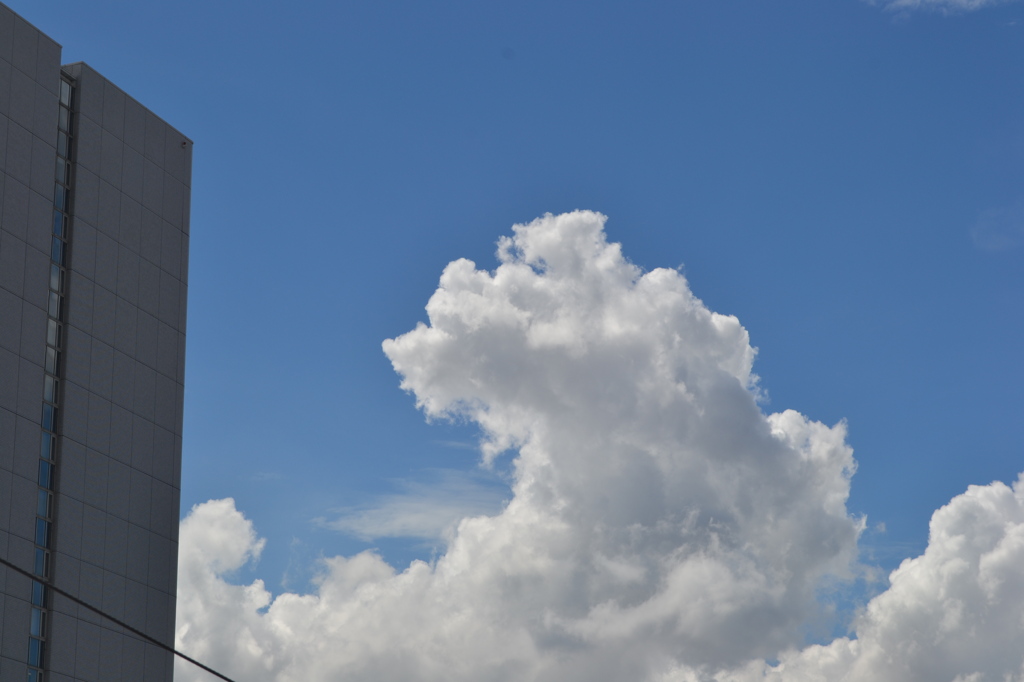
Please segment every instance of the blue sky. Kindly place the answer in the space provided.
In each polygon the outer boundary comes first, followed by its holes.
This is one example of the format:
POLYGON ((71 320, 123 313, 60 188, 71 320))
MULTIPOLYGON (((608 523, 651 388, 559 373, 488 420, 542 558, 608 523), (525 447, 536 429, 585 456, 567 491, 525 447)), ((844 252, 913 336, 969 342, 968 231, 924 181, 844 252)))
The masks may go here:
POLYGON ((495 513, 509 497, 509 455, 480 471, 473 420, 427 424, 380 345, 414 328, 446 265, 460 257, 493 270, 497 238, 543 214, 588 209, 607 215, 606 236, 643 270, 678 267, 710 310, 738 317, 759 352, 754 368, 768 397, 765 413, 793 409, 830 426, 845 418, 857 465, 846 509, 868 520, 859 544, 864 560, 887 571, 925 550, 931 514, 972 484, 1011 483, 1024 467, 1024 359, 1024 64, 1024 4, 1009 2, 960 11, 956 2, 890 5, 852 0, 755 2, 267 2, 8 0, 12 8, 63 45, 65 62, 84 60, 195 140, 182 508, 230 496, 267 542, 258 565, 242 569, 239 580, 263 577, 269 591, 306 590, 322 556, 350 556, 372 547, 397 569, 445 551, 440 538, 374 536, 375 532, 428 535, 454 513, 495 513), (388 523, 402 515, 442 520, 413 528, 388 523))

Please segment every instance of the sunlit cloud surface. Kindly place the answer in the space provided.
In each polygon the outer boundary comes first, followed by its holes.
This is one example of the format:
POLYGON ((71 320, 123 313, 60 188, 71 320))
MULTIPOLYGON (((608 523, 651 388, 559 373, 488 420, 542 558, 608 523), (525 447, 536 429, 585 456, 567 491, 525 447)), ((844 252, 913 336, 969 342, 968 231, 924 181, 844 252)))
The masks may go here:
MULTIPOLYGON (((843 422, 828 426, 791 410, 765 415, 758 402, 755 351, 738 319, 708 310, 677 270, 642 271, 605 239, 603 215, 580 211, 521 224, 499 242, 497 270, 485 271, 466 259, 450 262, 427 306, 429 322, 384 343, 384 350, 418 407, 430 418, 469 419, 482 429, 482 463, 511 458, 511 493, 503 507, 449 521, 457 502, 417 530, 407 503, 436 511, 444 502, 421 491, 333 521, 364 536, 436 533, 439 526, 449 527, 447 549, 431 564, 418 561, 397 570, 372 552, 326 559, 312 592, 271 595, 262 581, 235 585, 227 579, 263 549, 256 530, 229 499, 195 506, 181 527, 177 647, 239 679, 256 681, 557 682, 814 680, 979 682, 1024 679, 1024 484, 973 487, 935 514, 926 553, 903 563, 855 622, 855 634, 824 645, 806 645, 807 625, 828 620, 827 590, 853 579, 863 519, 849 514, 846 503, 856 465, 843 422)), ((201 673, 181 665, 177 680, 203 680, 201 673)))

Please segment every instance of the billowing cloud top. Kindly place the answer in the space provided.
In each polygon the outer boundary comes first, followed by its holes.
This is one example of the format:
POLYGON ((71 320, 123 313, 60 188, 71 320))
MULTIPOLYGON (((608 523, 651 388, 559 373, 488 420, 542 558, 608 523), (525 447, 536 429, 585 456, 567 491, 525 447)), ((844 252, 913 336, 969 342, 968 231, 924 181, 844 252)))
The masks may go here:
MULTIPOLYGON (((862 638, 799 650, 807 624, 821 615, 815 591, 848 574, 863 521, 849 516, 845 505, 855 465, 842 422, 830 428, 791 411, 765 416, 756 402, 755 351, 738 319, 708 311, 677 270, 641 271, 606 240, 603 215, 581 211, 518 225, 498 245, 499 268, 490 273, 463 259, 449 264, 427 306, 429 323, 383 344, 403 384, 430 418, 465 417, 481 426, 485 464, 510 451, 513 462, 512 498, 499 514, 462 519, 445 553, 432 565, 417 561, 399 573, 372 553, 326 560, 314 593, 271 596, 261 584, 231 586, 222 577, 261 549, 253 529, 229 501, 200 504, 182 524, 177 646, 246 680, 501 681, 859 680, 919 679, 901 674, 929 660, 929 647, 996 614, 982 599, 1020 598, 1021 581, 1009 568, 1024 548, 1024 531, 991 530, 967 548, 954 538, 960 511, 939 512, 929 553, 894 573, 892 589, 871 602, 860 624, 862 638), (888 677, 873 677, 883 660, 903 664, 888 677), (934 617, 960 602, 963 619, 934 617), (774 669, 763 662, 783 651, 781 664, 774 669), (968 562, 961 572, 949 568, 954 558, 968 562), (937 543, 936 527, 951 528, 937 543), (940 598, 931 588, 952 585, 940 598)), ((1019 669, 1020 657, 975 658, 949 655, 968 674, 1019 669)), ((1021 494, 1004 486, 990 488, 1005 522, 1020 508, 1021 494)), ((1002 642, 1019 640, 1022 625, 1001 605, 1002 642)), ((201 679, 182 666, 180 680, 201 679)))

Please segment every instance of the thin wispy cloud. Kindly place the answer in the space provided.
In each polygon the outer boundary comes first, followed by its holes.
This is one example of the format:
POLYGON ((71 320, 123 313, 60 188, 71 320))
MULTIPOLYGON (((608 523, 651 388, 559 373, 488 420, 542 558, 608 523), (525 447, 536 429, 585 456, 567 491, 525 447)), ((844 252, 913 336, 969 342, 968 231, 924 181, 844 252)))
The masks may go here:
POLYGON ((424 474, 422 480, 402 480, 394 482, 399 492, 380 496, 364 506, 337 510, 336 517, 319 519, 318 523, 322 526, 350 534, 366 541, 382 538, 414 538, 433 541, 441 541, 450 538, 459 522, 465 518, 498 513, 509 495, 508 488, 492 477, 452 470, 433 470, 424 474))
MULTIPOLYGON (((792 410, 766 415, 755 398, 754 349, 738 319, 708 310, 677 270, 640 271, 604 235, 602 215, 581 211, 518 225, 499 244, 500 267, 490 272, 465 259, 449 263, 427 307, 429 322, 383 344, 385 352, 427 418, 469 419, 484 432, 484 461, 512 457, 511 498, 488 514, 463 513, 437 561, 395 569, 373 552, 325 559, 312 592, 272 595, 261 581, 235 586, 225 578, 262 548, 252 524, 229 500, 199 504, 181 524, 177 647, 236 677, 257 682, 342 679, 359 682, 927 682, 1024 680, 1024 482, 972 487, 934 514, 928 548, 890 575, 890 586, 871 600, 854 623, 854 635, 807 647, 807 625, 829 619, 829 597, 866 572, 856 559, 867 522, 845 507, 856 466, 843 423, 824 425, 792 410)), ((466 495, 458 483, 436 496, 425 481, 334 521, 366 536, 438 532, 445 499, 466 495), (417 525, 416 514, 434 521, 417 525)), ((203 678, 183 665, 177 679, 197 682, 203 678)))
POLYGON ((1018 0, 867 0, 872 4, 881 6, 888 10, 899 12, 924 11, 932 11, 949 14, 969 12, 991 7, 1008 4, 1018 0))
POLYGON ((980 215, 970 231, 971 237, 975 246, 983 251, 998 252, 1014 250, 1024 247, 1024 202, 1018 202, 1010 206, 987 210, 980 215))

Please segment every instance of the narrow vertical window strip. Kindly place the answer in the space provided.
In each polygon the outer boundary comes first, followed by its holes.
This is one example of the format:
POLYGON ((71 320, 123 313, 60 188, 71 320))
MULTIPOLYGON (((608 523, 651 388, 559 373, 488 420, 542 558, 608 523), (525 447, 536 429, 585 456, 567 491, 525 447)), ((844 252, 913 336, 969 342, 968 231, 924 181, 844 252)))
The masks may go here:
POLYGON ((49 286, 47 338, 44 357, 45 379, 41 421, 42 433, 38 477, 39 492, 36 512, 34 573, 36 577, 32 582, 31 602, 32 606, 27 658, 28 666, 27 682, 45 682, 47 639, 46 623, 49 609, 47 584, 52 580, 51 551, 56 524, 53 491, 56 483, 61 387, 60 382, 64 316, 71 217, 73 168, 74 87, 71 81, 62 76, 60 83, 56 162, 55 166, 51 244, 51 268, 49 286))

